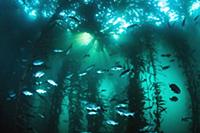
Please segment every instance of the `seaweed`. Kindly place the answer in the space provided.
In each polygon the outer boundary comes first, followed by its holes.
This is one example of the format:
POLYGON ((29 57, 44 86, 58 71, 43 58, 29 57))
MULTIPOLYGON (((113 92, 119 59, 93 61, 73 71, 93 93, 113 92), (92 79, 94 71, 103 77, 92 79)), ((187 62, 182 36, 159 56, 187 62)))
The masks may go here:
POLYGON ((193 56, 193 52, 191 48, 190 49, 190 44, 189 39, 186 33, 180 30, 175 30, 177 31, 169 31, 165 32, 164 37, 164 39, 167 43, 172 44, 174 45, 170 46, 175 50, 177 58, 178 58, 184 70, 187 80, 188 90, 190 94, 192 102, 192 132, 195 133, 199 132, 200 130, 200 126, 199 128, 200 122, 199 113, 200 115, 199 108, 199 88, 200 82, 197 78, 197 66, 196 61, 193 56))

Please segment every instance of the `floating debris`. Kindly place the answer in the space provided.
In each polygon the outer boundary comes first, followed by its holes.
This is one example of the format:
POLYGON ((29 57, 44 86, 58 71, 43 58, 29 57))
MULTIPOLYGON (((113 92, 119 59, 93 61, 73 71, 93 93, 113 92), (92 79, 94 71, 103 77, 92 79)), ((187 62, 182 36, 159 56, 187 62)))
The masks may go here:
POLYGON ((42 71, 39 71, 35 73, 34 76, 36 78, 40 78, 46 74, 42 71))
POLYGON ((33 61, 33 65, 36 66, 40 66, 44 64, 44 61, 40 59, 33 61))
POLYGON ((105 122, 109 125, 115 126, 120 124, 119 123, 113 120, 108 120, 105 122))
POLYGON ((47 92, 47 91, 42 89, 37 89, 36 92, 40 94, 48 93, 47 92))
POLYGON ((52 85, 54 86, 58 86, 58 85, 54 80, 48 79, 47 82, 52 85))
POLYGON ((179 100, 178 99, 176 96, 174 96, 170 98, 170 100, 175 102, 179 100))
POLYGON ((22 92, 25 96, 32 96, 34 94, 31 92, 26 90, 22 92))
POLYGON ((181 93, 181 91, 179 87, 175 84, 170 84, 169 86, 174 93, 179 94, 181 93))

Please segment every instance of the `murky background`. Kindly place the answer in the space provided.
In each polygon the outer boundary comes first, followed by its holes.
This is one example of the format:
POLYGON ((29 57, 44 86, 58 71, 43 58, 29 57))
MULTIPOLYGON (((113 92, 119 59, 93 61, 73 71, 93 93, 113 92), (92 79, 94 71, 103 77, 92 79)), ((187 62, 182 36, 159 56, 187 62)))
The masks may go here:
POLYGON ((199 105, 200 85, 200 38, 200 1, 196 0, 150 0, 148 1, 140 0, 26 0, 0 0, 0 98, 0 132, 5 133, 127 133, 200 133, 200 109, 199 105))

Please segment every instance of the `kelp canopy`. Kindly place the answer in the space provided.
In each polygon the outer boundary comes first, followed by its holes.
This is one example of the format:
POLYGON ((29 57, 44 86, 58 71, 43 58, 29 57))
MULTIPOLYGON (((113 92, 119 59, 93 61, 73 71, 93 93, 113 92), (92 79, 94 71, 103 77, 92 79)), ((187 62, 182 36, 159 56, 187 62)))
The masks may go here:
POLYGON ((199 56, 200 44, 200 1, 184 0, 90 0, 14 0, 12 1, 0 1, 0 7, 1 59, 2 65, 0 65, 1 91, 0 96, 1 126, 2 132, 25 133, 135 133, 148 133, 152 132, 157 133, 200 133, 200 109, 199 105, 200 83, 199 56))

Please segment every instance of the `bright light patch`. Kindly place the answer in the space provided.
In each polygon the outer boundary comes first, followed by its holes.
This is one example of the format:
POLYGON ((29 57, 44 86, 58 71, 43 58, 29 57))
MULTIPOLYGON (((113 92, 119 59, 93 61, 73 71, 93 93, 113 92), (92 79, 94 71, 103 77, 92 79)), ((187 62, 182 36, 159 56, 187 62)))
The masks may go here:
POLYGON ((200 1, 196 1, 198 2, 193 3, 191 9, 192 10, 197 10, 200 6, 200 1))
POLYGON ((36 10, 31 10, 33 11, 29 12, 29 15, 34 18, 36 18, 37 17, 36 10))
POLYGON ((158 6, 160 7, 160 11, 166 13, 171 9, 168 7, 168 3, 167 0, 163 0, 163 1, 158 2, 158 6))
POLYGON ((113 37, 116 41, 117 40, 119 39, 119 35, 115 34, 114 33, 113 37))
POLYGON ((83 45, 88 45, 93 39, 92 35, 86 32, 82 32, 84 33, 80 33, 78 36, 78 41, 83 45))
POLYGON ((169 15, 169 21, 176 21, 178 19, 178 15, 174 12, 170 11, 172 12, 169 12, 168 17, 169 15))
POLYGON ((198 2, 194 2, 191 6, 190 10, 189 11, 190 15, 191 15, 195 12, 200 8, 200 1, 196 1, 198 2))
POLYGON ((91 0, 84 0, 82 1, 86 4, 88 4, 93 1, 91 0))

